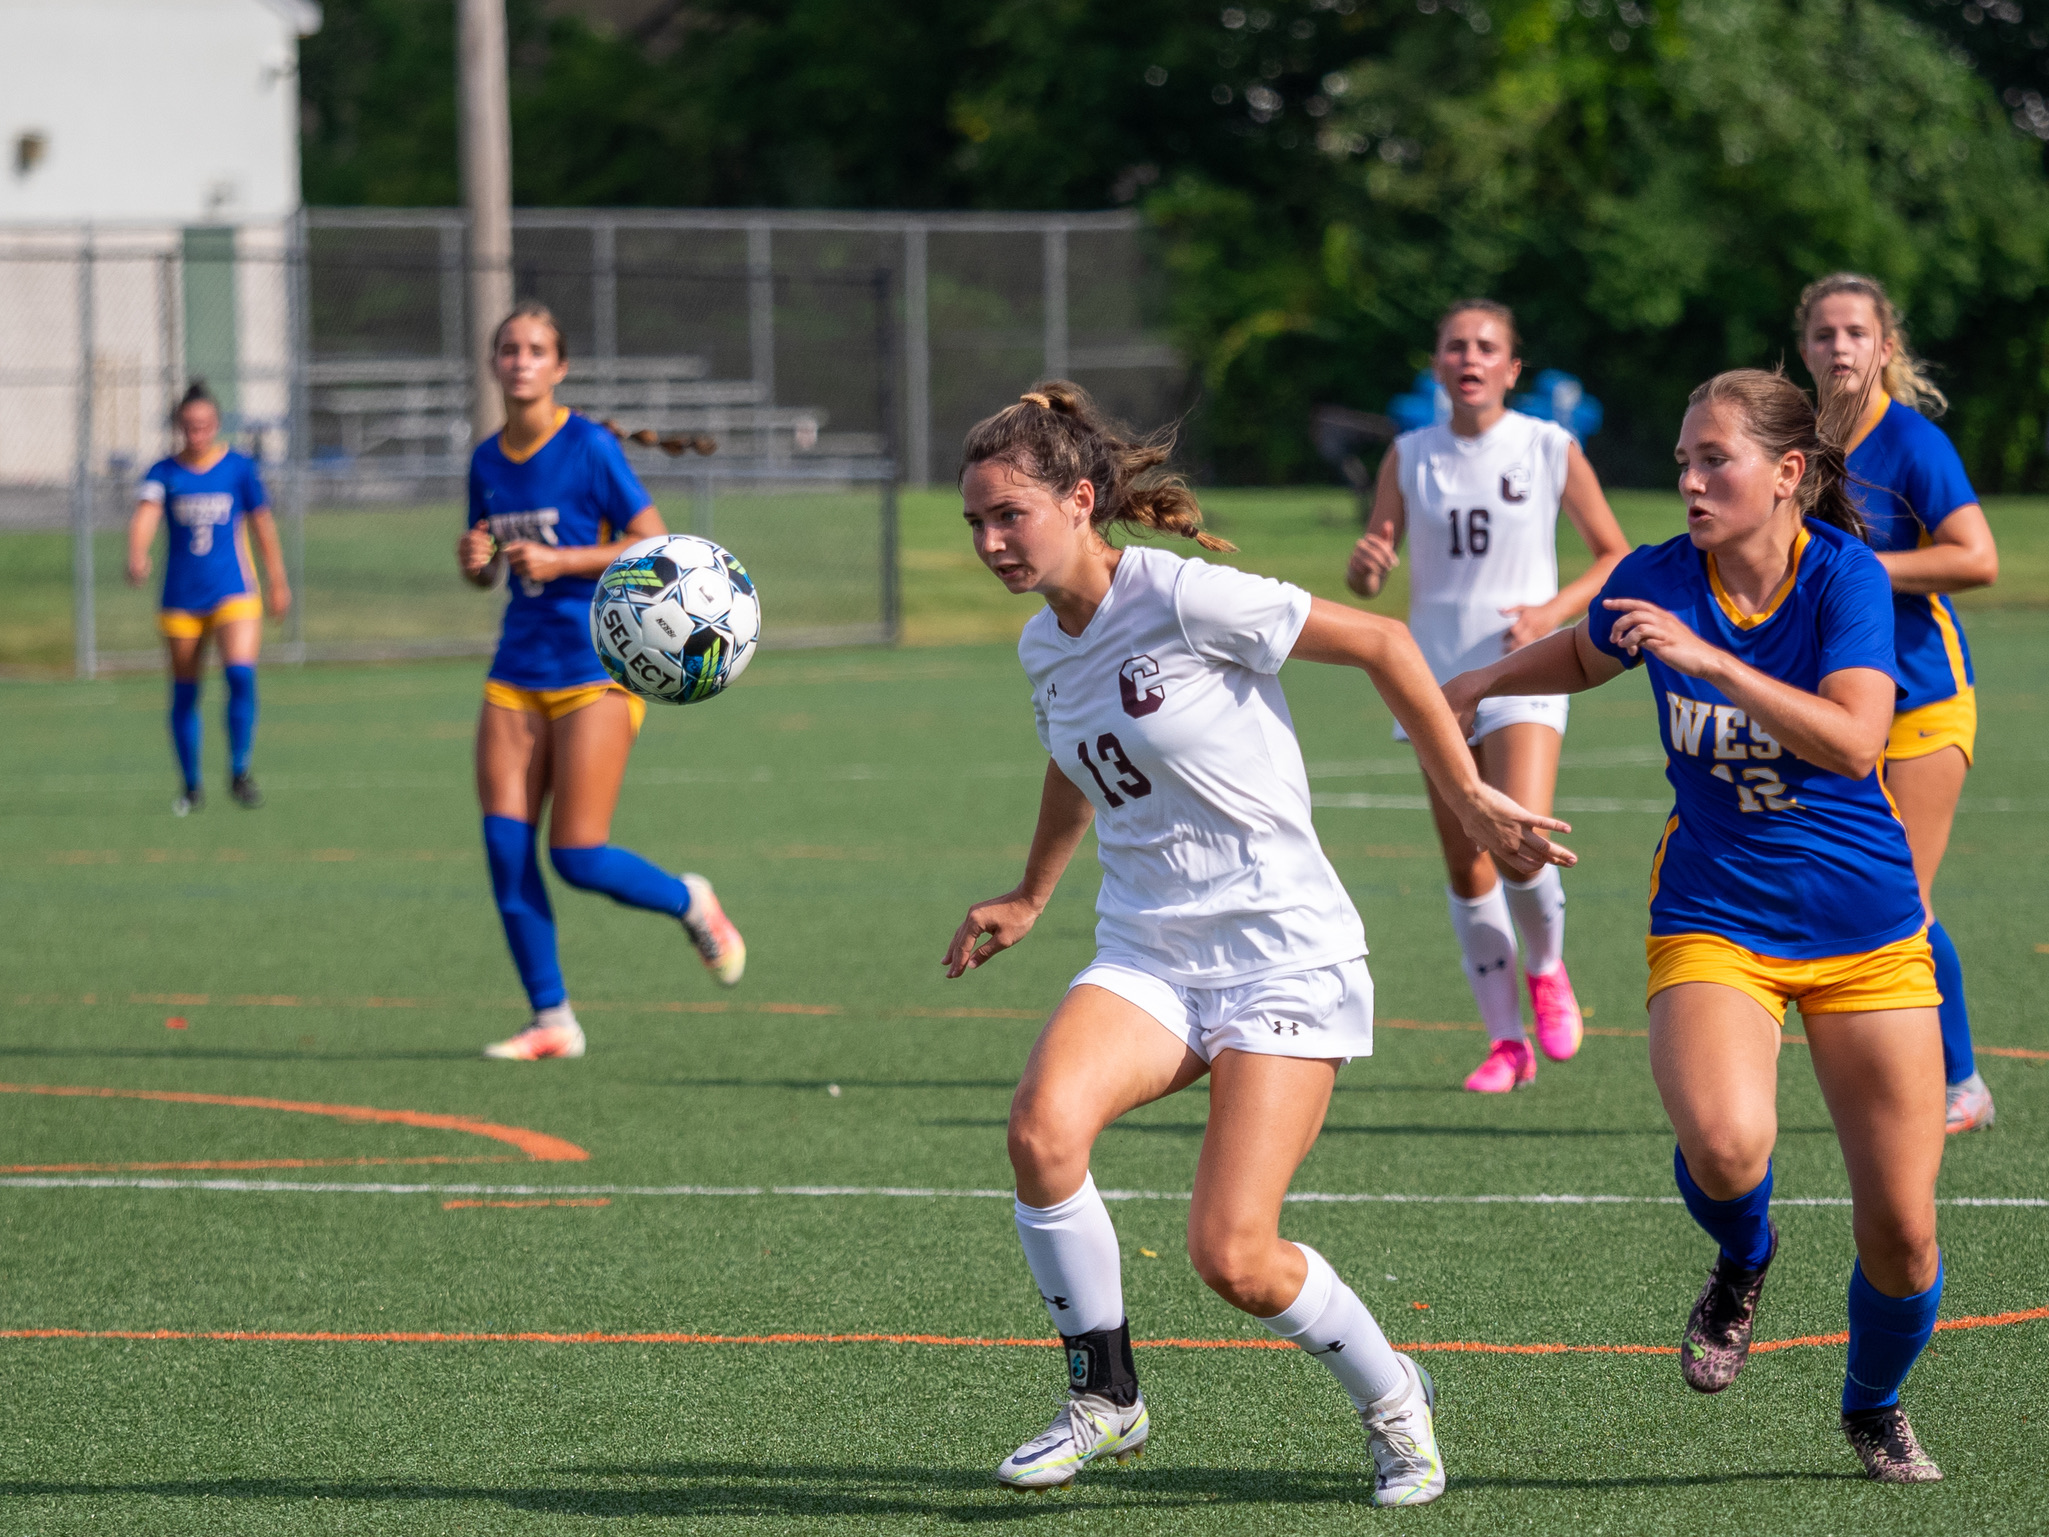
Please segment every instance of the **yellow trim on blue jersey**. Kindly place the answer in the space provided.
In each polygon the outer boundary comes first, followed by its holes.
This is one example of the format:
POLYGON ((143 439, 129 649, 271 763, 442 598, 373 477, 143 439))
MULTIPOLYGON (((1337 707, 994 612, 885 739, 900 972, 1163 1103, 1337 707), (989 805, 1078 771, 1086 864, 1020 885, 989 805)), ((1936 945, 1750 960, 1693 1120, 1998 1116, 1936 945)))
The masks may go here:
POLYGON ((1844 449, 1845 457, 1854 452, 1878 426, 1893 404, 1893 400, 1885 390, 1879 389, 1870 408, 1844 449))
POLYGON ((1746 615, 1740 611, 1722 584, 1714 554, 1710 552, 1706 558, 1706 567, 1712 591, 1720 607, 1731 623, 1742 629, 1754 628, 1770 619, 1794 590, 1801 560, 1811 536, 1809 530, 1802 524, 1791 551, 1790 568, 1786 577, 1772 594, 1763 610, 1753 615, 1746 615))
POLYGON ((557 689, 526 689, 495 679, 486 678, 483 697, 487 704, 514 711, 539 714, 551 722, 561 719, 596 702, 607 694, 618 693, 627 699, 633 733, 638 734, 648 709, 645 700, 610 682, 557 689))
POLYGON ((549 444, 567 422, 571 411, 566 407, 558 406, 554 424, 541 439, 523 453, 515 453, 507 443, 502 428, 498 436, 498 446, 508 461, 514 464, 525 463, 549 444))
POLYGON ((1969 687, 1961 638, 1953 617, 1940 594, 1929 594, 1927 598, 1934 623, 1941 637, 1952 678, 1959 692, 1969 687))
POLYGON ((169 639, 197 639, 229 623, 246 619, 260 619, 263 611, 261 599, 255 595, 245 594, 229 598, 207 611, 200 612, 178 609, 165 609, 160 611, 158 622, 160 633, 169 639))
POLYGON ((1886 753, 1887 761, 1906 760, 1928 756, 1954 745, 1962 751, 1968 765, 1974 762, 1977 711, 1974 688, 1966 686, 1955 696, 1894 715, 1886 753))
POLYGON ((1658 894, 1661 868, 1672 836, 1679 826, 1679 817, 1675 812, 1668 820, 1655 855, 1649 883, 1649 901, 1654 902, 1658 894))
POLYGON ((1938 1007, 1943 999, 1935 981, 1932 953, 1924 931, 1868 952, 1800 961, 1763 955, 1714 934, 1696 933, 1646 937, 1646 951, 1650 966, 1646 1001, 1675 984, 1704 982, 1734 988, 1758 1002, 1775 1021, 1782 1021, 1788 1002, 1797 1002, 1804 1018, 1820 1015, 1938 1007))

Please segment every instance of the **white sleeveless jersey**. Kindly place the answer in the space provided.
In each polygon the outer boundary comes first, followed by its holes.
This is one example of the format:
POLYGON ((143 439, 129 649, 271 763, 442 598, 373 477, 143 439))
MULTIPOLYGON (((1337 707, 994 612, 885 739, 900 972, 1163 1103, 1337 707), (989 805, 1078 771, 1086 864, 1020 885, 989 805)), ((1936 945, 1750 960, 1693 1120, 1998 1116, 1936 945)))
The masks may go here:
POLYGON ((1555 525, 1566 480, 1571 437, 1561 426, 1511 411, 1478 438, 1462 438, 1442 423, 1401 435, 1394 444, 1405 510, 1411 579, 1410 629, 1439 682, 1500 659, 1502 636, 1514 622, 1499 610, 1549 601, 1558 592, 1555 525))
POLYGON ((1213 988, 1344 962, 1367 952, 1361 920, 1315 836, 1304 764, 1277 674, 1307 620, 1311 598, 1299 587, 1140 546, 1123 552, 1109 593, 1080 637, 1066 636, 1049 609, 1027 622, 1019 646, 1042 746, 1093 805, 1102 881, 1097 907, 1099 953, 1186 986, 1213 988))

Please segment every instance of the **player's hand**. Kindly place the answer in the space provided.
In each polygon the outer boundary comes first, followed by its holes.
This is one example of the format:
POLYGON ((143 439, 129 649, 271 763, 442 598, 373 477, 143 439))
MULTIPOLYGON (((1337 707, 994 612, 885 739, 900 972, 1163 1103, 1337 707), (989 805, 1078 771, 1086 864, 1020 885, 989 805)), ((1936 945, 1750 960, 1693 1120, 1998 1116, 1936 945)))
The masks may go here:
POLYGON ((1555 618, 1548 612, 1549 604, 1504 607, 1498 611, 1513 622, 1503 636, 1502 647, 1504 656, 1544 638, 1555 631, 1557 624, 1555 618))
POLYGON ((1345 580, 1348 588, 1357 595, 1370 598, 1377 595, 1387 575, 1400 564, 1400 557, 1392 539, 1379 532, 1368 532, 1357 541, 1349 559, 1345 580))
POLYGON ((972 906, 948 947, 943 961, 948 979, 956 979, 1021 941, 1035 924, 1042 908, 1015 892, 972 906))
POLYGON ((1473 674, 1464 672, 1442 686, 1442 692, 1449 707, 1457 720, 1461 736, 1470 739, 1474 728, 1478 706, 1482 697, 1476 685, 1471 682, 1473 674))
POLYGON ((460 568, 465 575, 474 579, 482 574, 496 553, 496 542, 485 525, 480 524, 467 530, 458 541, 456 552, 460 568))
POLYGON ((1606 599, 1602 605, 1617 614, 1611 633, 1612 642, 1634 655, 1643 650, 1687 677, 1704 677, 1717 670, 1728 655, 1702 639, 1680 619, 1660 607, 1641 599, 1606 599))
POLYGON ((567 565, 563 552, 558 548, 535 541, 517 540, 503 546, 507 562, 513 574, 531 583, 544 584, 565 573, 567 565))
POLYGON ((126 564, 126 579, 130 586, 139 588, 146 582, 150 574, 152 563, 149 555, 145 552, 139 556, 131 555, 126 564))
POLYGON ((1544 836, 1545 831, 1571 832, 1569 823, 1531 812, 1496 788, 1476 779, 1463 801, 1454 807, 1466 832, 1492 856, 1527 880, 1549 864, 1569 867, 1577 863, 1577 855, 1544 836))
POLYGON ((270 581, 265 592, 265 609, 273 619, 281 618, 290 610, 292 599, 292 594, 288 583, 281 579, 270 581))

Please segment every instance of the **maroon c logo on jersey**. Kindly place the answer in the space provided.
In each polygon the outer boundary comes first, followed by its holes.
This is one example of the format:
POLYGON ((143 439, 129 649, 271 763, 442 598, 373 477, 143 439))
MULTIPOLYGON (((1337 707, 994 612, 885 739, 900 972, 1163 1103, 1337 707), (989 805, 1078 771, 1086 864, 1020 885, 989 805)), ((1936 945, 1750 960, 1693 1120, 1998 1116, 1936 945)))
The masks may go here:
POLYGON ((1158 681, 1161 671, 1158 663, 1148 655, 1139 655, 1126 660, 1119 669, 1119 686, 1122 706, 1126 714, 1134 718, 1140 718, 1155 713, 1165 702, 1165 687, 1158 681))
POLYGON ((1527 465, 1516 465, 1500 477, 1500 490, 1503 501, 1512 504, 1522 503, 1528 499, 1531 475, 1527 465))

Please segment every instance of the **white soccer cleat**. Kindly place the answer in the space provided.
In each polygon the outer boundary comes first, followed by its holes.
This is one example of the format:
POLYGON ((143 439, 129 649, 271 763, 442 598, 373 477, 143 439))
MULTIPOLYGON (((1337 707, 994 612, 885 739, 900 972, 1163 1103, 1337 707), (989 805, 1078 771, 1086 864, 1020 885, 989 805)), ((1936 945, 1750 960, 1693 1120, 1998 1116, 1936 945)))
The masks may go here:
POLYGON ((488 1058, 500 1060, 529 1061, 559 1058, 574 1059, 584 1057, 587 1041, 572 1011, 565 1004, 537 1012, 532 1023, 514 1037, 485 1046, 483 1054, 488 1058))
POLYGON ((732 988, 741 980, 746 964, 746 946, 737 928, 725 914, 709 881, 695 873, 685 873, 680 878, 690 893, 690 904, 679 920, 707 968, 721 985, 732 988))
POLYGON ((1435 1386, 1430 1374, 1408 1356, 1398 1354, 1407 1379, 1404 1387, 1361 1414, 1376 1472, 1374 1503, 1380 1507, 1426 1504, 1444 1493, 1446 1480, 1434 1430, 1435 1386))
POLYGON ((999 1484, 1018 1489, 1047 1490, 1071 1485, 1080 1470, 1099 1458, 1112 1457, 1121 1465, 1141 1457, 1149 1432, 1149 1417, 1142 1395, 1129 1408, 1120 1408, 1098 1394, 1072 1395, 1043 1434, 1030 1440, 999 1465, 995 1475, 999 1484))

